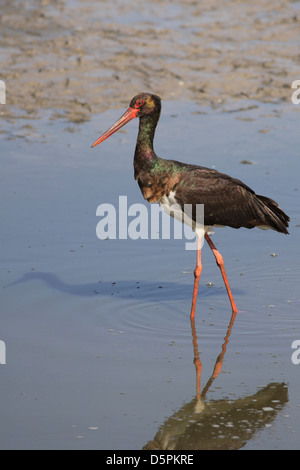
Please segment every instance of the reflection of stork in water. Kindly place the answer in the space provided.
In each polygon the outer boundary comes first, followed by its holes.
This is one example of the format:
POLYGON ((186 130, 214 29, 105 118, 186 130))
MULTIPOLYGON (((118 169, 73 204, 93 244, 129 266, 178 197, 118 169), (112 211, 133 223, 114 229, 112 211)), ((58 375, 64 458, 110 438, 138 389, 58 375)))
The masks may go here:
POLYGON ((240 449, 260 430, 275 419, 280 410, 284 407, 288 400, 287 386, 283 383, 270 383, 255 394, 234 400, 226 400, 204 401, 205 397, 214 380, 220 373, 229 339, 237 313, 233 311, 221 351, 216 360, 213 372, 201 393, 201 379, 202 365, 199 354, 195 324, 194 319, 191 318, 191 322, 194 354, 194 362, 196 370, 196 397, 186 404, 163 423, 153 439, 144 446, 143 450, 165 450, 240 449))
POLYGON ((211 376, 201 394, 201 380, 202 364, 200 359, 197 341, 197 337, 194 318, 191 318, 191 324, 193 341, 194 355, 194 361, 196 369, 196 396, 197 400, 203 400, 209 388, 214 380, 219 374, 221 370, 223 362, 224 357, 231 332, 237 313, 238 312, 232 312, 230 321, 224 341, 221 352, 217 358, 214 368, 213 374, 211 376))

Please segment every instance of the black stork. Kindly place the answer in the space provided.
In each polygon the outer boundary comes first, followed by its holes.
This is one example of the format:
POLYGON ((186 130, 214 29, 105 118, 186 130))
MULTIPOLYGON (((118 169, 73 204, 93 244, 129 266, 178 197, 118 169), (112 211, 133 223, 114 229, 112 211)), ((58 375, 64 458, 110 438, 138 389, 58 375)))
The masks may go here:
POLYGON ((222 256, 218 251, 209 235, 212 226, 228 226, 236 229, 243 227, 250 229, 256 227, 264 229, 272 229, 281 233, 288 234, 289 217, 279 207, 275 201, 267 197, 258 195, 250 188, 239 180, 209 168, 160 158, 154 153, 153 144, 155 130, 161 113, 161 100, 159 96, 148 93, 140 93, 131 100, 129 108, 112 126, 93 143, 92 148, 102 142, 134 118, 139 118, 139 129, 134 158, 134 175, 145 199, 150 203, 159 203, 169 214, 183 222, 183 213, 185 204, 192 208, 191 224, 197 235, 197 256, 191 313, 191 318, 194 319, 199 281, 202 269, 201 258, 201 243, 203 235, 214 255, 220 270, 228 293, 233 313, 238 311, 232 295, 225 270, 222 256), (204 226, 198 226, 196 216, 196 204, 204 204, 204 226), (171 211, 175 207, 180 210, 171 211))

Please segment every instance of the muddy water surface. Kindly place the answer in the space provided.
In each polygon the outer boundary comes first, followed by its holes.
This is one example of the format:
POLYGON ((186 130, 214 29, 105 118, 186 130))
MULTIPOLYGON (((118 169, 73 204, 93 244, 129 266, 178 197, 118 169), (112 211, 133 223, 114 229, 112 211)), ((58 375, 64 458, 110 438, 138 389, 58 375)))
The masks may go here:
POLYGON ((240 310, 232 326, 229 304, 219 271, 209 250, 203 249, 203 267, 194 330, 189 321, 195 252, 185 250, 185 240, 99 240, 96 236, 96 208, 103 203, 114 204, 118 211, 119 195, 127 195, 128 205, 144 202, 133 177, 132 161, 137 121, 96 149, 88 148, 101 128, 106 128, 123 110, 98 115, 89 123, 74 126, 74 133, 66 132, 64 122, 39 121, 38 131, 48 143, 33 143, 24 139, 4 140, 1 198, 5 203, 2 208, 1 269, 2 324, 1 335, 7 346, 7 364, 1 367, 3 401, 1 441, 3 448, 75 448, 129 449, 154 448, 297 448, 300 410, 298 366, 293 364, 291 343, 300 336, 298 280, 299 264, 297 256, 299 233, 298 176, 298 150, 295 140, 298 113, 288 109, 281 113, 272 105, 260 105, 247 111, 217 112, 186 102, 165 102, 157 137, 156 149, 158 154, 218 168, 240 178, 259 192, 275 198, 291 217, 291 233, 288 237, 270 231, 217 229, 213 238, 224 257, 234 297, 240 310), (202 376, 196 374, 194 359, 198 354, 202 364, 202 376), (200 382, 203 400, 196 400, 200 382))
POLYGON ((266 2, 247 5, 229 1, 226 11, 214 10, 207 1, 200 12, 197 2, 153 2, 136 12, 130 2, 94 2, 33 1, 29 2, 6 2, 2 17, 1 41, 8 103, 2 108, 1 192, 1 339, 6 344, 6 365, 1 365, 1 449, 211 449, 298 449, 300 428, 299 365, 292 362, 292 342, 300 339, 299 296, 299 109, 290 103, 290 82, 296 78, 294 30, 298 20, 297 2, 266 2), (196 252, 185 250, 185 239, 98 240, 96 209, 101 203, 113 204, 118 214, 119 196, 126 196, 128 205, 145 203, 133 178, 132 162, 138 122, 134 122, 92 151, 89 147, 96 137, 121 115, 132 96, 142 89, 156 92, 163 97, 163 110, 156 136, 155 148, 157 155, 215 168, 242 180, 259 193, 274 198, 291 217, 289 237, 271 231, 216 229, 214 240, 223 257, 239 313, 233 319, 222 279, 209 249, 205 247, 195 322, 192 326, 189 319, 196 252), (232 33, 240 35, 238 46, 232 33))

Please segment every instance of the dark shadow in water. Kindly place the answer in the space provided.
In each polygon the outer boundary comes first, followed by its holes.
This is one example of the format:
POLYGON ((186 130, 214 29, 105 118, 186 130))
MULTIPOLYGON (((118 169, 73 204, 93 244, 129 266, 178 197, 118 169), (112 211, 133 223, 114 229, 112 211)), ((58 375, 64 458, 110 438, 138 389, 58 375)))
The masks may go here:
MULTIPOLYGON (((22 283, 37 280, 41 280, 53 289, 72 295, 87 297, 96 295, 105 296, 114 296, 127 299, 131 298, 149 301, 158 301, 190 299, 193 287, 193 279, 190 285, 173 282, 163 281, 119 280, 115 282, 101 281, 93 283, 81 284, 70 284, 63 281, 55 274, 44 272, 38 272, 35 271, 24 274, 21 278, 5 287, 10 287, 22 283)), ((221 288, 202 286, 199 289, 199 296, 206 297, 217 295, 224 295, 227 301, 225 288, 221 288)), ((234 294, 241 294, 241 291, 235 290, 234 294)))
POLYGON ((228 450, 240 449, 258 432, 273 421, 288 401, 288 389, 286 383, 270 383, 255 394, 233 400, 215 400, 205 401, 205 396, 213 382, 220 373, 232 328, 237 314, 233 313, 222 345, 211 376, 201 392, 201 379, 202 365, 199 354, 195 324, 191 319, 194 354, 194 362, 196 370, 196 397, 186 404, 163 423, 152 441, 149 441, 142 450, 209 450, 213 449, 228 450))

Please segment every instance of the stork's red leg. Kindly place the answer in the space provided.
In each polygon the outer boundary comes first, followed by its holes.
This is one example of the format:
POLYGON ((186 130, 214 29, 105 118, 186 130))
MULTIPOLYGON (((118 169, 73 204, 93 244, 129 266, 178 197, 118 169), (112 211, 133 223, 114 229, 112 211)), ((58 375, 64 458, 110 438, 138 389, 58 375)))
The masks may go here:
POLYGON ((196 303, 198 290, 199 281, 202 270, 201 257, 201 238, 197 238, 197 262, 196 267, 194 271, 194 275, 195 279, 194 281, 193 298, 192 302, 191 315, 190 314, 191 319, 193 319, 195 314, 196 303))
POLYGON ((228 280, 226 274, 222 255, 219 252, 215 246, 211 239, 207 233, 205 233, 205 238, 211 249, 216 259, 217 265, 219 266, 227 291, 229 297, 233 312, 237 313, 238 311, 233 298, 230 288, 228 280))

